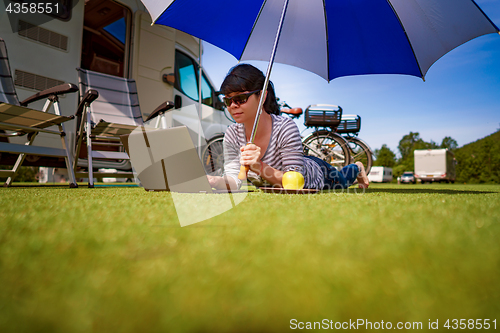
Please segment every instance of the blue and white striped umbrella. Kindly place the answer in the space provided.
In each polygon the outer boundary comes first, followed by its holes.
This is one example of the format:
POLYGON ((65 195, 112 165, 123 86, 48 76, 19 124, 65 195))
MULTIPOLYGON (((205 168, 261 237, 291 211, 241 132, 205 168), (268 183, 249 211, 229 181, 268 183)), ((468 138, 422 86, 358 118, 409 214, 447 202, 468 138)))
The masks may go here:
MULTIPOLYGON (((424 78, 431 65, 450 50, 476 37, 490 33, 500 33, 498 29, 473 0, 289 0, 275 57, 275 62, 292 65, 315 73, 329 81, 341 76, 371 74, 406 74, 424 78)), ((283 8, 287 0, 142 0, 155 23, 169 26, 198 37, 228 52, 240 60, 270 60, 283 8)))

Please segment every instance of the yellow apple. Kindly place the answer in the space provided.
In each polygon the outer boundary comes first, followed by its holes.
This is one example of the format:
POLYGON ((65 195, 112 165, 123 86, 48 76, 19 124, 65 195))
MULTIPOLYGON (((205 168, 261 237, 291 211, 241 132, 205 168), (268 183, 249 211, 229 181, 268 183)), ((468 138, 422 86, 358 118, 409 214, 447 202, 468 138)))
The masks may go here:
POLYGON ((303 189, 304 185, 304 178, 302 174, 298 172, 292 171, 291 171, 284 173, 284 174, 282 178, 282 184, 285 189, 291 189, 296 190, 303 189))

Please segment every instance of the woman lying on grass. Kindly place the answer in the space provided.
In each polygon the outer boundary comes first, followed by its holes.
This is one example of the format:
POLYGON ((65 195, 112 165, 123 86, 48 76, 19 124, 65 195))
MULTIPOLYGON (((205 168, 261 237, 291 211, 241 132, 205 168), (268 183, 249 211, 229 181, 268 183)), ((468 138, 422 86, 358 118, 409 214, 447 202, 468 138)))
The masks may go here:
POLYGON ((208 176, 211 186, 218 189, 239 189, 242 182, 237 178, 241 165, 249 166, 248 179, 256 186, 267 186, 282 187, 282 175, 288 171, 297 171, 304 176, 305 184, 304 188, 311 189, 323 189, 348 188, 357 178, 360 188, 367 188, 369 184, 364 167, 360 161, 346 166, 339 171, 328 163, 316 157, 310 156, 304 156, 300 134, 297 126, 293 120, 288 117, 279 116, 280 112, 273 86, 269 84, 264 105, 264 111, 261 115, 254 142, 247 145, 250 138, 265 78, 260 70, 248 64, 241 64, 232 68, 221 85, 221 93, 225 95, 224 101, 231 115, 236 122, 227 129, 224 140, 225 173, 223 177, 213 176, 208 176))

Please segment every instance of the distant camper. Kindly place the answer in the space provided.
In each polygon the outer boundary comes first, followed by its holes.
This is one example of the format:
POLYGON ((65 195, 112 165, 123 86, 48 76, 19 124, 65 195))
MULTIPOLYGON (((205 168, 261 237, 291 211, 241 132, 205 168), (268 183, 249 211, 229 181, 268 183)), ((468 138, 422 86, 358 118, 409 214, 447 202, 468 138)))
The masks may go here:
POLYGON ((439 182, 454 183, 456 178, 456 160, 454 154, 447 149, 427 149, 423 150, 414 150, 415 170, 415 177, 421 180, 422 183, 429 182, 439 182))
POLYGON ((375 166, 373 167, 372 167, 370 172, 368 175, 370 182, 391 182, 393 179, 393 175, 392 168, 385 167, 381 166, 375 166))

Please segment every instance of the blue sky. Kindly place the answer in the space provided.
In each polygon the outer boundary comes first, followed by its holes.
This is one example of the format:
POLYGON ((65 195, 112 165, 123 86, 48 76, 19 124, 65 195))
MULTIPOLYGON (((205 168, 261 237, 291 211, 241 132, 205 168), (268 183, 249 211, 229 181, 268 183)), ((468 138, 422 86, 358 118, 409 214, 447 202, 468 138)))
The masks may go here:
MULTIPOLYGON (((500 128, 500 34, 490 34, 475 39, 456 48, 437 61, 427 73, 425 82, 418 77, 399 75, 372 75, 337 78, 328 83, 322 78, 310 72, 287 65, 275 64, 271 77, 278 97, 292 106, 305 108, 309 105, 322 103, 340 105, 346 114, 359 114, 363 120, 359 137, 366 141, 373 150, 387 144, 396 154, 399 140, 410 131, 418 132, 425 141, 433 140, 439 144, 445 136, 452 136, 461 146, 493 133, 500 128)), ((203 66, 218 90, 229 69, 238 63, 234 57, 219 48, 204 42, 203 66)), ((476 2, 497 26, 500 26, 500 0, 477 0, 476 2)), ((265 72, 267 68, 267 62, 253 61, 251 63, 265 72)), ((301 131, 305 129, 302 118, 296 121, 301 131)))

